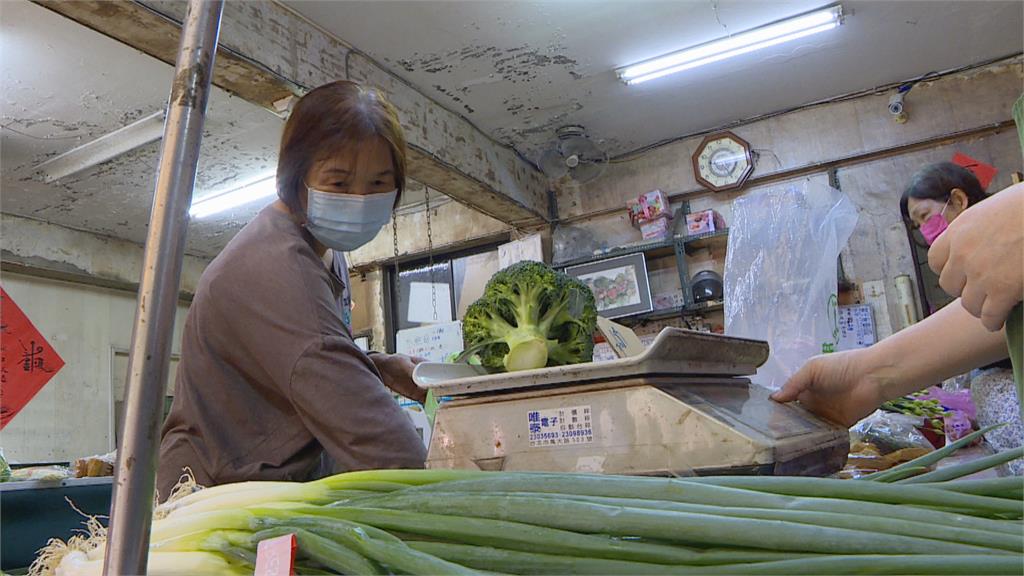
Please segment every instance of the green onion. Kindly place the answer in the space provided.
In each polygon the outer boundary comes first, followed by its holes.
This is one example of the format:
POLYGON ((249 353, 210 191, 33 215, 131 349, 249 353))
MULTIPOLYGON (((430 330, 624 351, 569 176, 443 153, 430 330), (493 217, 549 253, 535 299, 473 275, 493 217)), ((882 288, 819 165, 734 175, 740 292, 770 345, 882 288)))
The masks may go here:
POLYGON ((967 446, 980 438, 986 433, 1006 425, 1006 423, 999 423, 974 432, 944 447, 889 469, 857 478, 861 481, 889 482, 893 479, 900 477, 900 473, 906 468, 929 467, 963 447, 967 446))
MULTIPOLYGON (((713 506, 649 500, 562 495, 517 493, 492 493, 487 496, 498 499, 528 496, 588 502, 605 505, 652 509, 767 520, 778 520, 823 526, 861 530, 898 535, 912 535, 932 539, 994 548, 1014 552, 1024 552, 1024 534, 1013 535, 1002 532, 995 532, 919 522, 898 518, 864 517, 825 512, 713 506)), ((442 500, 460 498, 459 494, 432 493, 431 496, 442 500)), ((692 563, 687 560, 679 563, 692 563)))
MULTIPOLYGON (((309 510, 309 514, 327 515, 404 533, 422 535, 454 541, 515 550, 531 551, 541 549, 563 555, 628 560, 653 563, 706 565, 765 561, 797 558, 800 554, 755 550, 715 549, 697 550, 683 547, 619 539, 601 535, 584 534, 535 525, 483 518, 459 517, 394 510, 363 508, 321 508, 309 510)), ((314 521, 307 516, 301 525, 314 521)))
POLYGON ((1003 477, 1001 478, 975 479, 940 482, 922 484, 922 487, 941 489, 965 493, 1020 500, 1022 499, 1021 492, 1024 488, 1024 478, 1018 477, 1003 477))
MULTIPOLYGON (((793 522, 731 517, 605 505, 530 496, 493 498, 485 495, 465 495, 458 499, 435 499, 416 494, 395 496, 379 503, 380 507, 404 509, 430 513, 499 519, 580 532, 661 539, 687 544, 742 547, 795 552, 835 553, 901 553, 926 554, 935 552, 937 541, 917 537, 875 533, 867 531, 815 526, 793 522)), ((1003 552, 988 548, 949 542, 941 544, 946 553, 977 554, 1003 552)))
POLYGON ((265 539, 277 537, 288 534, 295 534, 298 548, 310 558, 320 564, 344 574, 375 575, 387 573, 377 565, 351 549, 334 541, 309 532, 301 528, 281 527, 275 527, 256 533, 253 538, 258 542, 265 539))
POLYGON ((564 556, 548 553, 538 553, 498 549, 489 547, 435 542, 425 542, 411 541, 409 546, 421 551, 450 561, 481 570, 529 575, 533 574, 572 575, 576 574, 593 575, 626 574, 651 575, 696 574, 706 573, 708 566, 682 566, 597 558, 584 558, 573 556, 564 556))
POLYGON ((817 478, 779 477, 752 477, 733 476, 721 477, 696 478, 687 481, 748 490, 757 490, 787 495, 870 501, 893 504, 906 504, 962 510, 969 514, 1012 514, 1019 518, 1024 510, 1024 505, 1002 499, 911 486, 817 478))
POLYGON ((946 467, 918 476, 899 481, 900 484, 927 483, 932 482, 943 482, 967 476, 1024 457, 1024 446, 990 455, 960 464, 946 467))
MULTIPOLYGON (((803 510, 851 514, 857 516, 895 517, 922 522, 1018 534, 1020 530, 1006 525, 1005 521, 983 518, 944 511, 899 505, 828 498, 798 497, 686 481, 677 479, 534 473, 502 473, 485 479, 457 481, 407 489, 403 495, 444 491, 467 493, 518 492, 547 493, 626 498, 638 498, 650 500, 739 507, 803 510)), ((850 483, 847 479, 833 482, 850 483)), ((356 500, 351 504, 356 505, 363 500, 356 500)))

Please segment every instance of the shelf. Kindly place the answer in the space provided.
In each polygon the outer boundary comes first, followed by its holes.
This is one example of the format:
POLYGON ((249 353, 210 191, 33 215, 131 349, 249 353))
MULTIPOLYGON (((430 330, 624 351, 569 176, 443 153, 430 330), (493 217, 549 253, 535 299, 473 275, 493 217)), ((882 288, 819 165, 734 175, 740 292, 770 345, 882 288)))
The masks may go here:
POLYGON ((685 313, 690 314, 723 310, 724 308, 724 300, 717 300, 692 304, 686 308, 685 313))
POLYGON ((728 228, 722 230, 684 237, 683 241, 685 249, 688 255, 695 250, 709 247, 718 244, 722 244, 727 240, 729 232, 728 228))
POLYGON ((553 265, 555 269, 592 263, 616 257, 639 253, 644 253, 652 257, 670 256, 674 254, 676 240, 683 238, 677 236, 666 240, 647 242, 615 248, 601 254, 591 255, 560 262, 553 265))
POLYGON ((612 321, 625 325, 630 326, 642 323, 667 319, 672 318, 682 318, 685 308, 680 306, 670 308, 651 311, 618 318, 612 321))

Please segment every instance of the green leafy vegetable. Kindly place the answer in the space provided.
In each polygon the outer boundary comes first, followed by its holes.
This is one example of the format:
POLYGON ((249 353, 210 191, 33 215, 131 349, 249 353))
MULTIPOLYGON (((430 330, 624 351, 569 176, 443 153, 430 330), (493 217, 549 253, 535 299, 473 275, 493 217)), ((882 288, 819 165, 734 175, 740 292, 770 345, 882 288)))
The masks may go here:
POLYGON ((596 328, 597 311, 593 295, 589 288, 577 279, 556 271, 541 263, 528 261, 515 264, 497 273, 487 284, 484 295, 467 309, 463 322, 463 329, 465 349, 478 355, 483 366, 493 372, 525 370, 550 366, 573 364, 591 361, 593 352, 593 334, 596 328))

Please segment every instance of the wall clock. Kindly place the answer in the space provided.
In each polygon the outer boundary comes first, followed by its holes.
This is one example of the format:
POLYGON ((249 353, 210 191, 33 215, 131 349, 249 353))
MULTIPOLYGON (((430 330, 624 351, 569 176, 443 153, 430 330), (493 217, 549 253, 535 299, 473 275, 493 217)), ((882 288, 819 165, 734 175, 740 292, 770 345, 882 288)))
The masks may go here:
POLYGON ((715 192, 739 188, 744 184, 753 171, 754 165, 750 144, 729 131, 706 136, 693 154, 692 159, 695 177, 698 183, 715 192))

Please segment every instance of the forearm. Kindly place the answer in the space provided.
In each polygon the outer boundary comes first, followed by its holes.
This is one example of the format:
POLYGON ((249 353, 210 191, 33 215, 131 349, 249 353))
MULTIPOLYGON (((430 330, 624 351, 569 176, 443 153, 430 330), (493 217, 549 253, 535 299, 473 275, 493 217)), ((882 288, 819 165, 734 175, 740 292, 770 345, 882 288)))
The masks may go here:
POLYGON ((978 319, 970 315, 956 300, 924 320, 889 337, 866 350, 865 359, 870 363, 870 371, 880 384, 881 394, 885 400, 893 399, 941 382, 946 379, 1007 357, 1008 353, 1005 337, 1005 329, 998 332, 989 332, 978 319))

